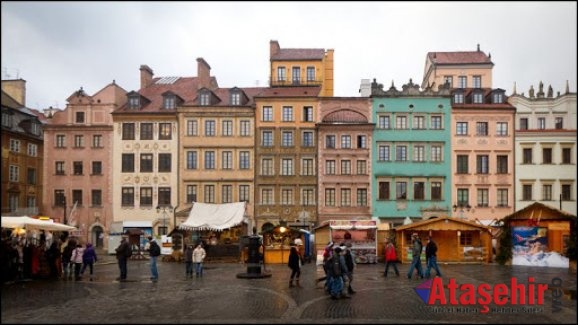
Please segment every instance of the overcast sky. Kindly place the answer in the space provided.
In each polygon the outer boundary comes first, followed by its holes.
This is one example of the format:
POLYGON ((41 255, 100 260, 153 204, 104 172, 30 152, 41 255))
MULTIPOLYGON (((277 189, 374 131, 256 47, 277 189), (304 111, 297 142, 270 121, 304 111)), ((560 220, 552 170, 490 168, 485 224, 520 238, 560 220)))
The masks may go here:
POLYGON ((334 49, 335 96, 358 96, 361 79, 375 79, 388 87, 394 82, 398 89, 411 78, 417 83, 421 83, 427 51, 474 51, 479 43, 482 51, 491 53, 493 63, 493 87, 505 89, 509 96, 516 81, 518 93, 526 92, 532 84, 536 90, 539 82, 563 93, 568 79, 571 92, 576 92, 577 68, 577 2, 571 2, 166 2, 21 2, 1 1, 2 40, 1 55, 2 79, 23 78, 27 83, 27 106, 40 110, 51 106, 65 109, 66 98, 81 87, 91 96, 114 80, 127 91, 138 90, 140 81, 139 65, 145 64, 152 68, 155 76, 197 76, 196 58, 201 57, 206 60, 221 87, 241 87, 266 86, 269 78, 269 42, 276 39, 282 48, 311 48, 334 49))

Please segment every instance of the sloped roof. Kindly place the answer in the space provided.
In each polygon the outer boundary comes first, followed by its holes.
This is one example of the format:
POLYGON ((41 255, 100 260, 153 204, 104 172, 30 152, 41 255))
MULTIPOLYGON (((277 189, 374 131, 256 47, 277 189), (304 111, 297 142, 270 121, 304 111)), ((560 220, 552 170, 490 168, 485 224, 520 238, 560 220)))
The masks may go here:
POLYGON ((469 220, 449 217, 444 217, 432 218, 425 220, 414 222, 410 224, 400 226, 393 228, 397 231, 406 230, 427 230, 434 229, 434 224, 436 230, 447 230, 443 228, 446 228, 449 230, 453 230, 456 228, 451 227, 457 223, 464 225, 473 229, 483 229, 489 231, 492 227, 485 226, 469 220))
POLYGON ((503 221, 522 220, 526 220, 531 218, 543 220, 558 220, 562 219, 569 220, 576 220, 576 216, 548 205, 539 202, 535 202, 530 205, 507 216, 502 219, 503 221))
POLYGON ((493 64, 490 57, 486 55, 483 51, 457 51, 455 52, 428 52, 427 56, 430 60, 436 64, 493 64))
POLYGON ((278 53, 271 56, 270 61, 280 61, 301 60, 322 60, 325 53, 325 49, 280 49, 278 53))
POLYGON ((233 227, 245 221, 245 202, 239 202, 219 204, 213 204, 194 202, 189 214, 188 219, 177 227, 182 230, 215 230, 219 231, 233 227))

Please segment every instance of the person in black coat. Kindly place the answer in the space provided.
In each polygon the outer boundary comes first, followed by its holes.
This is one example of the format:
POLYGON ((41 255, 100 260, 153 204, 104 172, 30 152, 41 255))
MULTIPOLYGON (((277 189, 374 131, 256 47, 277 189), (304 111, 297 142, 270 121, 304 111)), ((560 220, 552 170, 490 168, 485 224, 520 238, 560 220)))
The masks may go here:
POLYGON ((293 281, 296 280, 296 287, 300 287, 299 281, 301 270, 300 272, 301 264, 301 259, 296 247, 293 244, 290 249, 290 253, 288 261, 288 265, 291 270, 292 270, 290 278, 289 286, 293 288, 293 281))

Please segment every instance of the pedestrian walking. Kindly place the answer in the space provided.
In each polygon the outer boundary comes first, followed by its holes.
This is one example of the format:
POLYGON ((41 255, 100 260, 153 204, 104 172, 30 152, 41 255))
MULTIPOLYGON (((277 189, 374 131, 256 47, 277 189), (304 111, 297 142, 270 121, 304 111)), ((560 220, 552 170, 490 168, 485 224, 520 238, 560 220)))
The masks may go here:
POLYGON ((299 283, 300 277, 301 271, 300 271, 302 263, 301 260, 301 256, 300 256, 296 246, 295 245, 291 245, 290 250, 290 252, 288 260, 288 265, 291 270, 290 280, 289 283, 289 287, 293 287, 294 286, 293 281, 296 280, 296 286, 300 288, 300 281, 299 283))
POLYGON ((92 243, 87 243, 86 248, 83 255, 83 265, 81 270, 80 273, 81 277, 83 275, 87 267, 89 268, 90 280, 92 281, 93 274, 94 264, 97 260, 97 255, 92 243))
POLYGON ((150 262, 151 278, 149 278, 153 281, 157 281, 158 277, 157 260, 161 253, 161 250, 155 238, 151 236, 148 237, 149 242, 147 246, 150 257, 150 262))
POLYGON ((81 279, 81 277, 80 273, 83 263, 83 258, 84 250, 85 250, 81 243, 80 242, 76 244, 76 248, 72 251, 71 261, 74 265, 74 269, 75 281, 77 281, 81 279))
POLYGON ((58 264, 61 254, 60 250, 58 247, 58 243, 55 239, 51 244, 49 248, 46 252, 47 261, 49 265, 50 271, 50 278, 54 279, 58 279, 59 275, 58 270, 58 264))
POLYGON ((116 256, 120 272, 120 276, 116 279, 119 281, 126 281, 127 277, 127 261, 132 255, 132 248, 128 242, 127 238, 123 236, 119 245, 116 249, 116 256))
POLYGON ((389 267, 392 266, 395 272, 396 276, 399 276, 399 272, 397 266, 397 258, 395 246, 393 244, 390 239, 386 238, 385 241, 385 264, 384 277, 387 277, 389 267))
POLYGON ((426 251, 425 249, 426 257, 426 266, 427 264, 425 275, 426 278, 430 278, 430 271, 432 267, 436 272, 436 276, 441 277, 443 277, 442 276, 437 263, 437 255, 436 257, 437 250, 437 246, 435 242, 433 240, 431 236, 428 236, 428 242, 426 245, 426 251))
POLYGON ((353 273, 356 266, 355 260, 355 256, 351 249, 352 245, 349 241, 348 243, 341 247, 344 252, 344 257, 345 263, 347 267, 348 272, 344 277, 344 290, 346 289, 348 294, 353 294, 357 292, 353 289, 351 285, 353 280, 353 273))
POLYGON ((203 263, 206 256, 206 252, 204 248, 203 247, 202 243, 199 243, 195 249, 193 251, 193 262, 195 270, 196 277, 202 277, 203 275, 203 263))
POLYGON ((408 279, 410 279, 411 281, 413 270, 416 269, 420 278, 423 279, 424 277, 421 264, 421 259, 420 259, 423 246, 419 237, 417 233, 412 233, 412 262, 410 266, 409 270, 407 274, 408 279))
POLYGON ((186 278, 192 278, 193 276, 193 268, 192 264, 193 258, 193 246, 191 245, 187 245, 185 250, 184 253, 184 257, 186 272, 186 278))
POLYGON ((334 244, 331 240, 324 249, 323 258, 323 265, 322 263, 323 270, 325 275, 323 277, 316 279, 316 284, 317 284, 322 281, 326 281, 325 282, 324 286, 325 290, 329 291, 329 281, 328 272, 326 268, 327 263, 327 260, 331 258, 333 254, 333 248, 334 244))
POLYGON ((341 247, 336 247, 332 256, 328 259, 326 264, 327 274, 329 285, 329 292, 331 299, 350 298, 350 296, 346 294, 343 294, 343 289, 344 285, 343 280, 343 275, 348 272, 342 252, 341 247))
POLYGON ((72 238, 68 237, 66 241, 61 248, 62 254, 61 259, 62 257, 62 276, 64 280, 71 279, 73 270, 73 264, 71 261, 72 253, 76 246, 76 241, 72 238))

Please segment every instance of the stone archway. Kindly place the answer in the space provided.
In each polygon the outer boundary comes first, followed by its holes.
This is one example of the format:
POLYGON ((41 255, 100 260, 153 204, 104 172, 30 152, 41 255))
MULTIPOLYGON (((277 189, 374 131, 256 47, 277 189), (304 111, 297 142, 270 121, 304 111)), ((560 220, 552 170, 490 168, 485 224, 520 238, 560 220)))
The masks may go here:
POLYGON ((99 225, 96 225, 92 227, 91 231, 91 235, 90 237, 93 244, 95 248, 104 248, 104 232, 103 228, 99 225))

